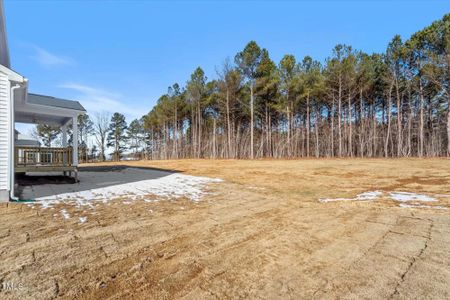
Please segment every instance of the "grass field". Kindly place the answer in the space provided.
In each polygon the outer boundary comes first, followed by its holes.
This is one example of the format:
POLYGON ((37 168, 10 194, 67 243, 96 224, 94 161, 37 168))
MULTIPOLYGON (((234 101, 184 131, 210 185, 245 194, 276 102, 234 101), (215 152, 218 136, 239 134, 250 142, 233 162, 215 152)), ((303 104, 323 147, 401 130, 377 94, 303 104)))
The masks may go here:
POLYGON ((57 212, 63 209, 75 217, 81 208, 60 203, 53 209, 43 209, 36 205, 12 204, 0 206, 0 278, 2 282, 21 284, 20 288, 1 291, 2 299, 30 298, 127 299, 217 299, 255 298, 272 299, 331 298, 368 298, 373 299, 450 298, 450 159, 330 159, 312 160, 261 160, 257 161, 215 160, 142 161, 122 163, 130 166, 151 167, 174 170, 193 175, 221 178, 224 182, 208 184, 206 195, 198 203, 185 199, 150 202, 139 200, 126 202, 123 198, 105 203, 98 202, 85 223, 80 224, 77 218, 66 219, 57 212), (393 201, 388 195, 394 191, 416 193, 435 198, 434 202, 422 203, 426 208, 410 208, 400 207, 404 202, 393 201), (319 199, 352 198, 367 191, 380 191, 381 196, 374 201, 342 201, 320 202, 319 199))

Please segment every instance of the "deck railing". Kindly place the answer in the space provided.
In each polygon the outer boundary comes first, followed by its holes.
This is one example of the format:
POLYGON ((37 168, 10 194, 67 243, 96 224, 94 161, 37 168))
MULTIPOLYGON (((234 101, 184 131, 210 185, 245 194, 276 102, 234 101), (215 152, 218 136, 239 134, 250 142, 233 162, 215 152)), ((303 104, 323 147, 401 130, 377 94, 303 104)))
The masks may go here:
POLYGON ((73 159, 72 154, 72 147, 35 147, 15 146, 15 167, 32 167, 30 166, 39 167, 68 167, 72 166, 73 159))

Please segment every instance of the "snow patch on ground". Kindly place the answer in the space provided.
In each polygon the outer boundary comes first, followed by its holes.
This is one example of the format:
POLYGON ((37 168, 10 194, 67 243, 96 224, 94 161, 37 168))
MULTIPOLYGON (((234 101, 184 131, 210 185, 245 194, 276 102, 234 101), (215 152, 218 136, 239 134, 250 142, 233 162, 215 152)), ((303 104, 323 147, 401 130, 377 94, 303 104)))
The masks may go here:
POLYGON ((414 201, 429 202, 434 202, 439 201, 436 199, 425 195, 412 193, 410 192, 391 192, 390 191, 389 196, 392 200, 402 202, 414 201))
POLYGON ((443 206, 438 206, 422 205, 416 202, 439 202, 436 198, 426 195, 409 192, 387 192, 387 193, 380 191, 369 191, 359 194, 353 198, 329 198, 319 199, 319 201, 324 203, 328 202, 347 201, 376 201, 384 197, 397 202, 401 202, 398 206, 405 208, 422 208, 437 209, 446 210, 447 208, 443 206))
POLYGON ((370 191, 362 193, 356 196, 357 200, 375 200, 380 197, 381 197, 383 193, 380 191, 370 191))
POLYGON ((64 219, 68 219, 70 218, 70 214, 64 209, 63 210, 62 208, 61 213, 64 219))
POLYGON ((87 221, 87 217, 79 217, 79 223, 82 224, 86 222, 87 221))
POLYGON ((324 203, 328 202, 345 201, 373 201, 380 197, 383 193, 380 191, 369 191, 357 195, 355 198, 331 198, 319 199, 320 202, 324 202, 324 203))
MULTIPOLYGON (((178 198, 185 197, 193 201, 199 201, 205 193, 204 188, 207 184, 221 182, 223 180, 216 178, 201 177, 175 173, 155 179, 150 179, 98 188, 82 191, 67 193, 36 198, 36 203, 40 204, 44 209, 51 208, 54 204, 63 203, 75 203, 77 207, 86 206, 93 208, 92 201, 101 201, 104 203, 117 198, 125 197, 129 200, 143 199, 145 196, 152 195, 162 198, 178 198)), ((151 200, 152 202, 158 200, 151 200)))
POLYGON ((54 203, 48 202, 49 201, 44 201, 41 203, 40 203, 43 209, 45 209, 50 208, 52 204, 56 204, 60 202, 56 200, 54 203))

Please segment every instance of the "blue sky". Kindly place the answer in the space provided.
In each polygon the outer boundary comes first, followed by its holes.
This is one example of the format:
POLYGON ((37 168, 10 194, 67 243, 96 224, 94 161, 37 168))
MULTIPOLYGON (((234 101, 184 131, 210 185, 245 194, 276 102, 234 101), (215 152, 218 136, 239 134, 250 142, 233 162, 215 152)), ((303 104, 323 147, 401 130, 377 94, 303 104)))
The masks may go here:
POLYGON ((370 53, 383 51, 394 34, 399 34, 404 38, 450 12, 450 4, 446 1, 260 1, 176 1, 5 1, 5 10, 12 67, 30 80, 30 91, 60 97, 79 100, 91 114, 102 110, 123 112, 129 120, 145 114, 153 107, 159 96, 167 91, 167 87, 175 82, 183 85, 197 66, 201 66, 209 78, 216 77, 216 69, 228 57, 232 58, 251 40, 256 40, 260 46, 268 49, 271 56, 277 63, 284 54, 294 54, 299 60, 306 54, 323 61, 337 43, 345 43, 370 53))

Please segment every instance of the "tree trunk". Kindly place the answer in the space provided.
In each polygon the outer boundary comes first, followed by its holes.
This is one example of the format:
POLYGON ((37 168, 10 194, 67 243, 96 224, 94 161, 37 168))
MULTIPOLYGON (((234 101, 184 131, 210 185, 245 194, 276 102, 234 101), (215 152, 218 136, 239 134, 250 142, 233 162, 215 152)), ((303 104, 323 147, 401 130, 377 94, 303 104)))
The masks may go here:
POLYGON ((315 117, 316 117, 315 124, 315 131, 316 145, 315 154, 316 158, 318 158, 320 154, 319 151, 319 116, 319 110, 320 109, 316 108, 315 117))
POLYGON ((334 122, 335 106, 334 95, 332 99, 331 117, 331 157, 334 157, 334 122))
POLYGON ((360 91, 360 119, 359 117, 360 127, 359 141, 360 147, 360 157, 364 157, 364 148, 363 137, 365 130, 364 110, 363 107, 363 93, 361 88, 360 91))
POLYGON ((372 137, 373 145, 373 152, 372 156, 375 157, 377 154, 377 133, 376 129, 377 125, 376 114, 376 108, 375 99, 373 102, 372 116, 373 124, 373 139, 372 137))
POLYGON ((250 158, 253 159, 254 159, 254 104, 253 85, 253 81, 250 85, 250 115, 251 113, 250 120, 250 158))
POLYGON ((272 123, 271 118, 269 113, 268 120, 268 131, 269 129, 268 136, 268 141, 269 156, 272 157, 273 157, 272 140, 272 123))
POLYGON ((287 156, 290 157, 291 155, 290 151, 291 147, 291 140, 290 123, 290 116, 289 105, 286 106, 287 124, 287 156))
POLYGON ((198 100, 197 111, 198 130, 198 143, 197 158, 200 158, 202 155, 202 120, 200 104, 200 100, 198 100))
POLYGON ((306 113, 306 156, 309 157, 310 151, 310 115, 309 110, 310 112, 309 103, 310 97, 308 92, 307 96, 306 113))
POLYGON ((339 142, 338 149, 338 156, 341 157, 342 155, 342 134, 341 123, 342 105, 342 86, 341 79, 339 76, 339 83, 338 102, 338 140, 339 138, 338 144, 339 142))
POLYGON ((213 122, 213 150, 212 152, 214 160, 216 157, 216 120, 214 117, 213 122))
POLYGON ((447 117, 447 156, 450 156, 450 99, 448 100, 447 117))
POLYGON ((419 86, 420 106, 419 111, 420 109, 419 116, 420 119, 419 124, 419 143, 418 156, 421 157, 423 156, 424 144, 424 101, 423 90, 421 80, 419 77, 419 86))
POLYGON ((195 117, 194 107, 191 107, 191 122, 190 126, 191 134, 191 155, 192 157, 196 157, 197 156, 196 149, 197 149, 196 142, 196 133, 197 133, 195 117))
POLYGON ((446 56, 447 76, 447 98, 448 96, 447 105, 447 125, 446 123, 447 129, 447 156, 450 156, 450 41, 448 37, 448 32, 447 30, 446 49, 445 47, 446 53, 445 58, 446 56))
POLYGON ((177 127, 177 107, 175 102, 174 117, 173 125, 174 127, 174 144, 173 146, 174 158, 178 159, 178 139, 177 134, 178 136, 177 127))
POLYGON ((401 158, 402 152, 402 146, 403 142, 402 133, 402 114, 401 99, 399 91, 398 83, 396 80, 396 88, 397 108, 397 156, 401 158))
POLYGON ((230 158, 232 150, 231 147, 231 132, 230 115, 229 96, 229 91, 227 87, 226 96, 226 111, 227 129, 227 136, 228 150, 227 148, 228 153, 227 155, 229 159, 230 158))
POLYGON ((392 98, 391 100, 392 92, 392 83, 389 89, 388 99, 387 118, 388 118, 387 123, 388 123, 386 136, 384 148, 384 153, 386 158, 387 158, 389 154, 388 151, 389 140, 390 136, 391 122, 391 114, 392 98))
POLYGON ((353 147, 352 134, 353 136, 352 129, 352 115, 351 96, 351 91, 349 91, 348 100, 348 117, 349 129, 348 146, 348 150, 350 157, 353 157, 353 147))
POLYGON ((412 107, 411 98, 409 98, 408 103, 409 108, 408 123, 408 136, 407 141, 407 156, 410 156, 412 151, 411 142, 412 121, 412 113, 413 115, 412 107))

